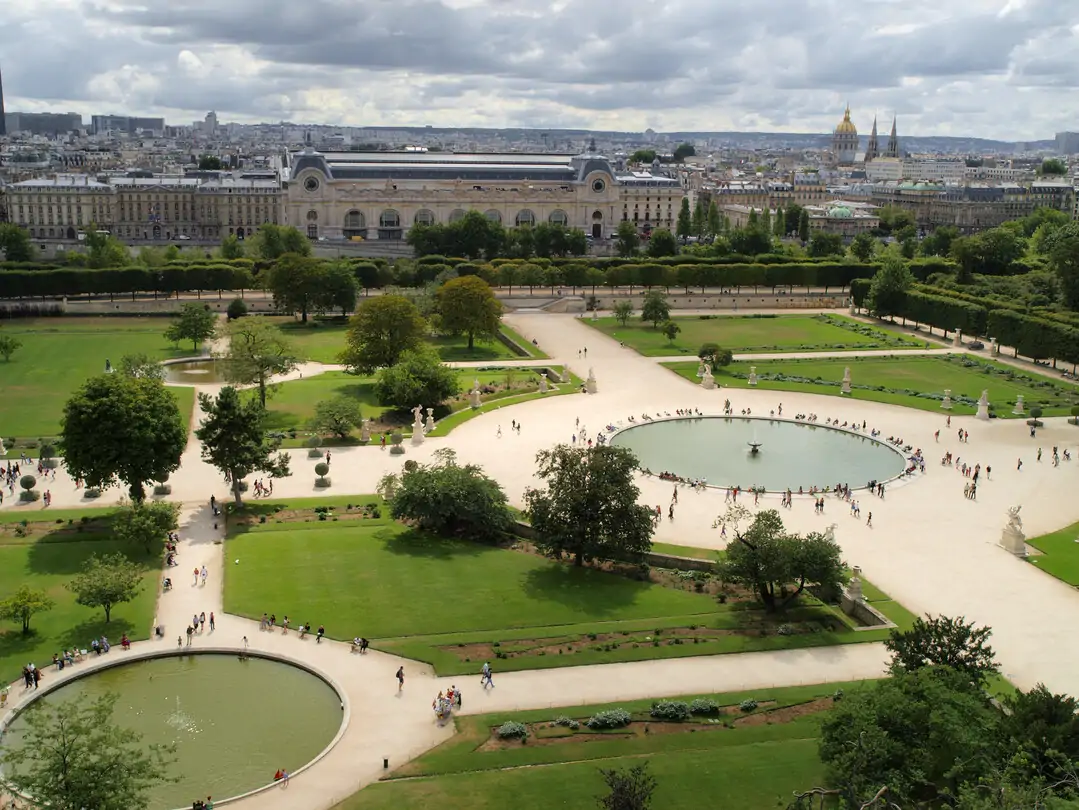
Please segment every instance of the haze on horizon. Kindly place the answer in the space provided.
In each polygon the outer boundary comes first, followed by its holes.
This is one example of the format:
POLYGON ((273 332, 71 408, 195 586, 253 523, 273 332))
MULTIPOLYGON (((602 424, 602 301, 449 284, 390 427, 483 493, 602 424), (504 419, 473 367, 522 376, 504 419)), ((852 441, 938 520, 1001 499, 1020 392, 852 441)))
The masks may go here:
POLYGON ((1079 80, 1079 4, 1058 0, 623 0, 615 3, 574 0, 175 0, 166 4, 130 0, 25 0, 3 4, 0 52, 7 110, 163 115, 169 123, 188 123, 215 109, 221 122, 296 122, 350 126, 525 127, 610 130, 831 132, 849 101, 858 131, 867 135, 874 113, 887 123, 898 114, 901 135, 973 136, 1015 141, 1051 138, 1055 131, 1079 128, 1074 96, 1079 80))

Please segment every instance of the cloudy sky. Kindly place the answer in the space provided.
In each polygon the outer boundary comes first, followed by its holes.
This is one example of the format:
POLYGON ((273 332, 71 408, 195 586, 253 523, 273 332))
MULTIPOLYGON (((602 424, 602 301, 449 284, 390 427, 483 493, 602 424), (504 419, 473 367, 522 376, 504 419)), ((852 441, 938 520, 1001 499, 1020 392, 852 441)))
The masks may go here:
POLYGON ((1079 2, 1070 0, 46 0, 0 0, 0 60, 8 109, 164 115, 170 123, 186 123, 215 108, 221 121, 270 121, 362 125, 582 127, 598 129, 830 131, 849 99, 859 131, 868 132, 874 114, 899 116, 901 134, 977 135, 1013 140, 1049 138, 1059 129, 1079 129, 1079 2))

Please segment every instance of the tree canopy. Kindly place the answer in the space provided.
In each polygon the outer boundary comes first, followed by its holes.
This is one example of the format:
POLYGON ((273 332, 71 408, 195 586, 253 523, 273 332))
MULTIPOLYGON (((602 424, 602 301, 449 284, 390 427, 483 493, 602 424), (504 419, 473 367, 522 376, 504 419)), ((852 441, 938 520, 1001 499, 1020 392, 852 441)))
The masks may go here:
POLYGON ((308 257, 311 253, 311 241, 295 227, 291 226, 267 223, 260 226, 255 235, 245 241, 247 251, 250 255, 266 260, 275 260, 286 254, 297 254, 308 257))
POLYGON ((179 315, 173 319, 165 332, 165 339, 175 344, 183 340, 192 341, 194 351, 198 351, 202 344, 214 335, 217 317, 215 313, 202 304, 195 302, 187 302, 182 305, 179 315))
POLYGON ((646 322, 651 322, 654 328, 670 319, 670 306, 667 297, 662 291, 653 290, 646 293, 642 306, 641 319, 646 322))
POLYGON ((255 317, 247 317, 228 322, 225 331, 228 341, 228 348, 221 354, 226 379, 232 383, 257 386, 261 407, 265 407, 269 385, 273 376, 286 374, 294 369, 298 362, 296 350, 280 329, 267 320, 255 317))
POLYGON ((363 300, 350 321, 346 339, 347 346, 341 357, 341 362, 357 373, 370 373, 379 368, 388 367, 396 363, 404 351, 417 348, 424 338, 427 326, 415 304, 403 295, 385 294, 363 300))
POLYGON ((428 345, 423 344, 402 353, 395 364, 379 370, 375 390, 380 404, 401 408, 410 408, 418 405, 436 407, 458 393, 460 387, 457 372, 441 362, 436 351, 428 345))
POLYGON ((29 235, 26 230, 12 223, 0 223, 0 249, 4 254, 5 260, 11 262, 30 262, 35 258, 29 235))
POLYGON ((69 582, 67 587, 75 596, 78 604, 88 607, 100 607, 104 609, 106 623, 111 622, 111 610, 117 604, 129 602, 135 598, 141 590, 143 571, 142 567, 118 551, 103 555, 93 554, 85 561, 82 572, 69 582))
POLYGON ((0 620, 15 621, 20 624, 22 635, 30 634, 30 622, 33 615, 51 610, 55 604, 45 591, 32 588, 24 583, 12 595, 0 600, 0 620))
POLYGON ((616 243, 616 248, 619 256, 626 257, 634 255, 637 251, 640 240, 635 223, 627 220, 623 220, 618 224, 615 237, 616 243))
POLYGON ((276 308, 280 311, 291 313, 296 312, 300 313, 302 323, 307 323, 310 311, 324 311, 326 307, 326 264, 316 259, 296 253, 285 253, 276 259, 266 274, 264 285, 267 290, 272 293, 276 308))
POLYGON ((490 285, 478 276, 470 275, 449 280, 437 290, 438 313, 441 319, 440 325, 442 330, 450 334, 467 334, 469 351, 473 349, 476 336, 487 339, 494 339, 498 337, 502 315, 502 305, 495 297, 490 285))
POLYGON ((694 145, 688 142, 683 142, 676 147, 673 153, 673 157, 674 161, 679 163, 684 162, 685 158, 691 156, 696 156, 696 151, 694 145))
POLYGON ((892 250, 888 252, 882 260, 881 265, 873 276, 867 301, 870 310, 878 317, 886 317, 901 314, 905 305, 907 292, 915 281, 906 261, 892 250))
POLYGON ((654 257, 673 256, 678 254, 678 246, 674 235, 667 228, 656 228, 652 233, 648 243, 647 251, 649 256, 654 257))
POLYGON ((168 533, 176 529, 178 525, 179 504, 165 502, 143 502, 124 507, 113 517, 112 530, 118 540, 126 544, 138 547, 142 551, 149 552, 165 540, 168 533))
POLYGON ((999 671, 994 652, 987 642, 992 633, 989 627, 975 627, 973 622, 965 622, 963 617, 918 617, 909 630, 892 629, 885 646, 892 656, 890 668, 893 673, 914 671, 927 667, 945 666, 969 678, 972 683, 982 687, 989 676, 999 671))
POLYGON ((348 437, 354 428, 360 427, 362 423, 362 413, 359 400, 346 394, 340 394, 329 399, 320 401, 316 404, 314 417, 312 421, 312 428, 321 433, 329 433, 343 439, 348 437))

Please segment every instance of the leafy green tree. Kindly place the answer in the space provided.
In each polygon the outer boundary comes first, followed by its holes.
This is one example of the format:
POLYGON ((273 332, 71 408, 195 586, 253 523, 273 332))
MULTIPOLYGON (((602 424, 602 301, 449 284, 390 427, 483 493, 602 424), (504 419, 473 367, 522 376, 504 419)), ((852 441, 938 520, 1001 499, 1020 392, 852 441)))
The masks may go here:
POLYGON ((137 353, 129 355, 124 355, 120 360, 117 366, 118 373, 131 378, 138 378, 155 380, 163 382, 165 378, 165 369, 161 363, 144 353, 137 353))
POLYGON ((934 803, 947 794, 954 795, 962 783, 975 781, 986 769, 992 746, 993 712, 980 694, 970 688, 966 675, 939 667, 922 669, 875 682, 873 686, 847 695, 826 714, 821 725, 820 756, 831 782, 836 785, 848 807, 859 807, 885 784, 900 807, 938 806, 934 803))
POLYGON ((238 239, 237 235, 231 234, 224 238, 219 250, 221 258, 225 260, 231 260, 243 258, 245 254, 245 249, 244 242, 238 239))
POLYGON ((803 208, 799 213, 799 218, 797 221, 797 229, 798 237, 803 245, 808 244, 810 233, 810 221, 809 212, 803 208))
POLYGON ((93 554, 85 561, 82 571, 66 585, 75 596, 78 604, 91 608, 100 607, 104 609, 106 623, 111 622, 111 610, 116 605, 132 601, 141 592, 143 572, 142 567, 118 552, 103 555, 93 554))
POLYGON ((242 505, 241 484, 244 478, 256 472, 266 473, 270 478, 283 478, 289 475, 290 455, 277 453, 279 443, 267 437, 265 427, 266 410, 256 399, 243 400, 235 388, 226 385, 215 398, 199 393, 199 405, 205 416, 195 434, 202 445, 202 458, 220 471, 231 485, 236 505, 242 505))
POLYGON ((22 584, 14 594, 0 601, 0 620, 7 621, 15 621, 20 623, 22 635, 30 634, 30 622, 33 615, 49 611, 55 606, 55 602, 44 591, 31 588, 28 584, 22 584))
POLYGON ((653 530, 653 511, 638 503, 640 492, 634 479, 638 459, 627 448, 605 445, 591 448, 560 446, 539 452, 537 476, 547 485, 544 489, 528 488, 524 495, 530 524, 537 534, 536 545, 551 556, 571 555, 578 566, 591 559, 640 560, 650 549, 653 530))
POLYGON ((838 234, 827 233, 823 231, 818 231, 812 234, 809 246, 809 256, 823 258, 823 257, 835 255, 842 255, 843 251, 843 246, 842 237, 838 234))
POLYGON ((85 238, 84 243, 88 250, 87 266, 91 268, 118 267, 127 264, 130 259, 130 253, 126 245, 111 235, 100 231, 92 222, 85 232, 85 238))
POLYGON ((33 249, 28 232, 24 229, 12 223, 0 223, 0 249, 4 254, 6 261, 15 262, 28 262, 33 261, 34 257, 33 249))
POLYGON ((875 251, 877 241, 871 234, 863 232, 856 235, 853 239, 849 247, 850 254, 857 259, 864 263, 871 260, 875 251))
POLYGON ((1070 223, 1056 231, 1049 237, 1045 241, 1050 267, 1059 280, 1065 306, 1072 310, 1079 310, 1079 224, 1070 223))
POLYGON ((784 217, 785 229, 785 234, 789 234, 793 231, 797 231, 800 223, 803 208, 796 203, 791 202, 786 206, 784 217))
POLYGON ((1065 777, 1061 764, 1069 765, 1079 759, 1079 702, 1073 697, 1061 694, 1054 694, 1043 684, 1039 683, 1028 692, 1017 691, 1004 698, 1005 711, 1000 714, 994 736, 999 761, 1008 762, 1012 771, 1024 771, 1025 780, 1030 781, 1043 777, 1057 783, 1065 777), (1021 752, 1022 756, 1016 757, 1016 752, 1021 752))
POLYGON ((573 228, 568 231, 566 237, 566 249, 568 254, 574 256, 584 256, 588 251, 588 244, 586 235, 582 229, 578 228, 573 228))
POLYGON ((901 314, 906 301, 906 296, 914 280, 906 261, 900 256, 890 250, 884 257, 879 268, 873 276, 867 301, 870 310, 878 317, 882 318, 901 314))
POLYGON ((1047 226, 1047 230, 1051 232, 1070 223, 1071 219, 1065 212, 1046 206, 1039 206, 1021 220, 1023 236, 1030 238, 1040 229, 1047 226))
POLYGON ((534 263, 527 263, 520 266, 520 284, 529 286, 529 295, 533 293, 534 287, 542 284, 544 280, 543 273, 543 269, 534 263))
POLYGON ((666 296, 662 291, 653 290, 646 293, 642 306, 642 320, 653 324, 653 328, 657 328, 660 323, 670 320, 670 306, 666 296))
POLYGON ((895 235, 901 230, 916 226, 913 214, 908 210, 895 206, 885 205, 878 210, 879 226, 881 231, 886 235, 895 235))
POLYGON ((958 229, 953 226, 939 226, 923 239, 921 245, 921 250, 924 256, 950 256, 952 244, 959 236, 958 229))
POLYGON ((165 502, 143 502, 130 505, 121 509, 115 516, 112 523, 112 530, 118 540, 126 544, 138 547, 146 552, 150 552, 167 537, 168 533, 178 528, 179 505, 165 502))
POLYGON ((187 440, 187 429, 174 396, 158 379, 129 377, 120 373, 89 378, 65 404, 59 444, 68 472, 72 477, 84 479, 87 487, 104 488, 120 481, 126 483, 132 501, 141 502, 145 497, 144 482, 162 480, 177 469, 187 440))
POLYGON ((729 238, 731 250, 739 254, 750 256, 771 252, 772 248, 772 239, 770 234, 762 230, 758 220, 756 224, 742 228, 736 228, 730 234, 729 238))
POLYGON ((807 585, 819 585, 825 592, 838 593, 848 580, 840 548, 822 534, 813 532, 803 536, 787 532, 777 510, 765 510, 753 516, 742 506, 731 506, 718 522, 732 532, 735 541, 728 543, 726 555, 716 566, 723 581, 742 585, 755 591, 769 613, 784 609, 799 597, 807 585), (741 527, 751 519, 744 531, 741 527))
POLYGON ((625 327, 629 318, 633 315, 635 310, 631 301, 627 299, 618 301, 614 304, 613 311, 614 317, 620 322, 621 326, 625 327))
POLYGON ((681 332, 681 328, 678 324, 671 320, 667 320, 664 324, 662 331, 665 337, 667 337, 668 341, 673 343, 678 334, 681 332))
POLYGON ((380 491, 391 493, 391 514, 395 519, 414 521, 420 528, 442 535, 462 535, 470 539, 499 540, 510 527, 512 520, 505 493, 497 482, 488 477, 478 465, 459 465, 452 450, 440 449, 433 463, 407 469, 391 482, 384 480, 380 485, 380 491))
POLYGON ((783 208, 777 208, 772 227, 772 233, 774 237, 779 238, 783 237, 786 233, 785 216, 783 208))
POLYGON ((698 198, 694 206, 691 222, 691 231, 693 235, 699 239, 703 236, 707 226, 706 217, 706 212, 703 204, 702 199, 698 198))
POLYGON ((342 439, 347 438, 351 433, 353 429, 362 426, 362 413, 359 401, 356 398, 342 394, 326 400, 319 401, 316 405, 312 426, 317 431, 321 433, 330 433, 342 439))
POLYGON ((198 166, 199 170, 203 171, 210 170, 221 170, 223 167, 220 157, 212 155, 204 154, 199 157, 198 166))
POLYGON ((628 220, 623 220, 619 224, 616 230, 615 238, 617 251, 620 256, 627 257, 634 255, 637 251, 639 243, 639 237, 635 223, 628 220))
POLYGON ((248 308, 246 302, 241 298, 234 298, 229 304, 226 311, 228 321, 235 320, 244 317, 248 314, 248 308))
POLYGON ((713 369, 729 365, 733 360, 733 353, 728 349, 721 348, 718 344, 709 342, 702 345, 698 351, 698 356, 702 361, 711 365, 713 369))
POLYGON ((198 351, 203 343, 213 337, 215 330, 217 317, 215 313, 202 304, 195 302, 188 302, 183 304, 177 317, 171 321, 164 334, 165 339, 175 344, 183 340, 192 340, 194 351, 198 351))
POLYGON ((286 253, 277 258, 267 273, 264 283, 265 288, 272 293, 277 309, 284 312, 300 312, 302 323, 307 323, 309 311, 322 309, 325 296, 326 274, 325 262, 295 253, 286 253))
POLYGON ((288 253, 303 256, 311 256, 311 241, 295 227, 267 223, 260 226, 254 237, 245 240, 246 249, 250 256, 269 261, 273 261, 288 253))
POLYGON ((397 362, 379 371, 375 387, 376 394, 380 404, 400 408, 417 406, 436 407, 459 392, 459 381, 456 372, 451 368, 441 363, 437 353, 431 346, 421 344, 402 353, 397 362))
POLYGON ((771 235, 773 230, 772 226, 771 211, 767 204, 762 210, 759 225, 760 229, 766 234, 771 235))
POLYGON ((0 356, 3 356, 4 362, 9 362, 11 357, 23 344, 19 339, 11 335, 0 332, 0 356))
POLYGON ((628 163, 644 164, 652 164, 656 157, 656 151, 653 149, 637 149, 630 157, 628 163))
POLYGON ((1013 264, 1022 258, 1026 250, 1026 244, 1021 231, 1002 226, 986 230, 975 237, 980 246, 980 257, 983 273, 994 275, 1003 275, 1009 273, 1013 264))
POLYGON ((600 773, 608 789, 607 795, 599 797, 598 804, 604 810, 651 810, 653 796, 657 783, 655 777, 650 774, 647 762, 624 770, 612 769, 600 769, 600 773))
POLYGON ((355 276, 350 268, 342 262, 335 262, 325 266, 323 270, 321 287, 316 295, 316 309, 322 311, 339 310, 342 317, 355 310, 359 294, 359 287, 355 276))
POLYGON ((697 155, 693 144, 686 142, 682 143, 676 147, 673 153, 673 158, 676 163, 683 163, 686 157, 697 155))
POLYGON ((707 216, 707 232, 709 236, 714 237, 719 235, 722 231, 722 221, 718 206, 714 199, 709 204, 707 216))
POLYGON ((890 666, 892 673, 911 672, 927 667, 947 667, 960 674, 979 687, 983 685, 988 677, 1000 671, 994 653, 988 642, 992 630, 987 627, 975 627, 974 622, 966 623, 964 617, 918 617, 909 630, 903 631, 894 628, 884 646, 892 655, 890 666))
POLYGON ((689 197, 683 197, 681 203, 676 225, 676 232, 678 237, 685 241, 693 231, 689 197))
POLYGON ((36 701, 25 711, 26 726, 19 739, 5 754, 5 777, 20 794, 33 796, 38 804, 59 810, 143 810, 149 806, 148 791, 157 784, 170 781, 169 771, 175 759, 173 747, 144 742, 141 735, 113 721, 118 695, 111 693, 92 700, 80 699, 64 702, 36 701))
POLYGON ((677 241, 672 233, 668 230, 663 228, 653 230, 648 246, 648 255, 652 257, 660 257, 677 255, 678 251, 677 241))
POLYGON ((1066 163, 1062 160, 1058 158, 1045 158, 1038 173, 1043 176, 1062 176, 1067 175, 1068 169, 1066 163))
POLYGON ((347 347, 341 356, 341 362, 357 373, 370 373, 378 368, 391 366, 397 362, 403 352, 418 347, 425 336, 427 325, 414 303, 400 295, 386 294, 363 300, 351 320, 346 338, 347 347))
POLYGON ((503 308, 488 283, 477 276, 463 276, 446 282, 437 290, 438 312, 441 318, 441 329, 450 334, 467 334, 469 352, 473 350, 476 335, 484 339, 496 339, 499 333, 503 308))
POLYGON ((228 323, 224 329, 228 340, 228 347, 220 356, 224 361, 223 366, 226 378, 229 382, 244 385, 254 385, 258 387, 260 405, 264 408, 270 383, 273 376, 286 374, 296 368, 298 360, 294 347, 281 330, 268 321, 260 318, 242 318, 228 323))

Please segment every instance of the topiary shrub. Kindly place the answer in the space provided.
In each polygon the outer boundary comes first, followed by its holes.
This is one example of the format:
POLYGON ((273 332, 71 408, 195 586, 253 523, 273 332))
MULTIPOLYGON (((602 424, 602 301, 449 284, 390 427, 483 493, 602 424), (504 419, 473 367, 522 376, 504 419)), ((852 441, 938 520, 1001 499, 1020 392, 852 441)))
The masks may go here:
POLYGON ((402 454, 406 451, 402 444, 403 436, 399 430, 395 430, 391 435, 391 441, 392 445, 391 450, 391 454, 402 454))
POLYGON ((631 714, 622 708, 598 712, 586 721, 586 726, 591 729, 608 729, 621 728, 627 726, 632 720, 631 714))
POLYGON ((246 302, 240 298, 235 298, 230 303, 227 308, 226 312, 228 320, 234 320, 248 315, 248 308, 246 302))
POLYGON ((650 712, 650 716, 657 719, 676 721, 681 721, 687 719, 690 714, 690 709, 687 703, 679 701, 662 701, 653 703, 650 712))
POLYGON ((1070 411, 1072 418, 1071 420, 1072 424, 1079 425, 1079 404, 1071 407, 1070 411))
POLYGON ((1030 409, 1030 414, 1032 418, 1027 424, 1037 428, 1043 425, 1039 420, 1043 413, 1042 407, 1035 406, 1030 409))
POLYGON ((699 698, 693 700, 689 705, 689 710, 692 715, 713 715, 718 714, 720 707, 716 701, 706 698, 699 698))
POLYGON ((514 721, 507 721, 500 726, 496 731, 496 736, 500 739, 524 739, 528 736, 527 728, 524 724, 514 721))
POLYGON ((28 491, 33 490, 36 485, 36 477, 28 474, 22 476, 19 480, 20 487, 23 489, 28 491))
POLYGON ((40 493, 35 490, 26 490, 19 493, 19 501, 25 503, 38 501, 41 496, 40 493))
POLYGON ((315 483, 316 487, 324 488, 330 486, 330 479, 326 477, 330 467, 326 462, 321 462, 315 465, 315 472, 318 477, 315 483))
POLYGON ((52 444, 46 443, 41 445, 39 452, 39 457, 43 466, 50 469, 55 469, 59 463, 55 456, 55 448, 52 444))
POLYGON ((153 495, 158 496, 166 496, 171 495, 172 491, 171 485, 164 483, 157 483, 153 489, 153 495))
POLYGON ((757 709, 758 705, 757 701, 753 699, 746 699, 740 703, 739 707, 742 712, 748 713, 753 711, 757 709))
POLYGON ((418 462, 414 460, 407 460, 403 465, 403 470, 406 472, 413 472, 419 468, 418 462))

